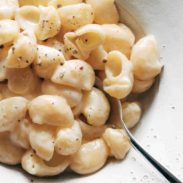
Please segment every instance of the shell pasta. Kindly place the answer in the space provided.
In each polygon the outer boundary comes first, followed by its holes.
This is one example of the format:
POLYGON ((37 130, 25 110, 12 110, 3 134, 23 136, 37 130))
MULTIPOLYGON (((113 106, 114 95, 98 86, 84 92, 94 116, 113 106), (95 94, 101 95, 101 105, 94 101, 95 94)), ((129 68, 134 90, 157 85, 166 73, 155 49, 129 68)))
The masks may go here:
POLYGON ((68 169, 81 175, 94 173, 103 167, 109 158, 114 158, 122 161, 126 156, 130 148, 130 142, 125 130, 117 126, 115 121, 110 120, 113 107, 110 103, 109 96, 121 100, 122 106, 123 119, 129 129, 138 124, 142 114, 141 104, 138 100, 132 101, 133 96, 147 91, 153 84, 162 69, 162 65, 159 60, 159 54, 157 42, 153 35, 148 35, 137 41, 134 33, 129 27, 121 23, 114 0, 0 0, 0 163, 11 165, 21 164, 22 168, 31 175, 42 177, 58 175, 68 169), (102 80, 103 88, 97 87, 98 77, 102 80))

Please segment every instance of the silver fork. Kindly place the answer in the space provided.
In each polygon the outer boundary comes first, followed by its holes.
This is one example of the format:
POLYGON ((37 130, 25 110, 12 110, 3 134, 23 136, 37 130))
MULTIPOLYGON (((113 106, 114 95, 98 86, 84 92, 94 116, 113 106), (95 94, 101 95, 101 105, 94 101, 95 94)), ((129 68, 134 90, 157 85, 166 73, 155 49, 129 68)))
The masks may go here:
MULTIPOLYGON (((122 108, 120 100, 118 100, 112 97, 108 96, 110 103, 110 104, 112 107, 112 116, 110 120, 110 121, 114 121, 120 123, 126 132, 131 142, 132 146, 142 154, 144 158, 146 158, 161 174, 171 183, 182 183, 177 177, 164 166, 154 158, 140 145, 132 134, 127 127, 123 120, 122 115, 122 108)), ((96 85, 99 89, 103 90, 103 87, 102 82, 97 76, 96 81, 96 85)))

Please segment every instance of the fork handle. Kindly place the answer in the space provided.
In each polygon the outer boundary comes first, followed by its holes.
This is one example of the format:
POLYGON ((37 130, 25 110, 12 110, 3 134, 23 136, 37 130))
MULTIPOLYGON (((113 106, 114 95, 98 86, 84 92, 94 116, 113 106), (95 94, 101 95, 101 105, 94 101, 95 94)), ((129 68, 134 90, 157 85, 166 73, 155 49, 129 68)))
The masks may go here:
POLYGON ((130 138, 132 144, 135 148, 136 149, 152 164, 166 179, 171 183, 183 183, 174 175, 166 168, 151 156, 140 144, 138 144, 136 140, 132 137, 131 133, 129 134, 130 138))

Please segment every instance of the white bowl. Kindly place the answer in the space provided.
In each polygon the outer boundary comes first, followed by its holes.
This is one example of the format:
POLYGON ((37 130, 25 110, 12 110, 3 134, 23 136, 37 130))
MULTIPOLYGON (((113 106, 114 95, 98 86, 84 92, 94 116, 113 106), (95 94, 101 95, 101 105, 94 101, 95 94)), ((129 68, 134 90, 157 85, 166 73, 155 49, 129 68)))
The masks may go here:
MULTIPOLYGON (((160 78, 160 85, 158 81, 150 92, 145 97, 143 100, 145 110, 141 122, 134 131, 134 134, 142 145, 158 160, 168 167, 169 169, 183 180, 183 119, 182 114, 183 94, 183 25, 182 21, 183 13, 183 0, 159 0, 155 1, 145 0, 117 0, 116 2, 121 13, 123 21, 127 23, 132 29, 137 31, 139 38, 143 33, 143 29, 146 34, 154 34, 157 38, 160 46, 161 54, 161 59, 165 66, 164 70, 160 78)), ((38 179, 27 174, 20 168, 0 165, 0 182, 5 183, 28 183, 33 179, 35 183, 97 183, 101 182, 110 183, 152 182, 157 183, 166 182, 164 178, 142 157, 136 151, 132 149, 124 161, 120 162, 120 161, 109 162, 103 169, 94 174, 87 176, 80 176, 73 174, 66 174, 51 178, 38 179)))

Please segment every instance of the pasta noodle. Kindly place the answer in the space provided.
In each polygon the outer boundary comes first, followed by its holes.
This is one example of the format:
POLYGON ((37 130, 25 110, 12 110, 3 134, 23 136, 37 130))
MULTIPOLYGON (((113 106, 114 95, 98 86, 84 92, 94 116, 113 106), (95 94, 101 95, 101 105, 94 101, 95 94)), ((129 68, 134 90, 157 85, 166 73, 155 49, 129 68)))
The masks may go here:
POLYGON ((91 5, 93 7, 95 15, 94 21, 96 22, 94 23, 101 24, 117 24, 119 20, 119 15, 114 3, 114 0, 99 0, 101 1, 95 0, 86 0, 86 3, 91 5))
POLYGON ((6 58, 8 54, 9 48, 9 46, 3 46, 0 50, 0 81, 3 81, 7 79, 6 74, 6 58))
POLYGON ((130 143, 128 137, 125 132, 126 131, 122 130, 109 128, 104 132, 103 137, 103 138, 109 148, 110 152, 110 154, 116 158, 117 159, 124 159, 125 156, 129 150, 130 146, 130 143))
POLYGON ((74 57, 80 59, 84 59, 84 60, 88 58, 91 52, 104 42, 105 36, 104 32, 102 31, 101 26, 94 24, 88 24, 90 25, 86 25, 77 30, 75 33, 71 32, 65 34, 64 39, 66 54, 67 52, 69 53, 71 58, 74 57))
POLYGON ((81 174, 87 174, 92 173, 100 169, 105 163, 107 159, 108 155, 108 150, 103 140, 101 139, 96 139, 98 140, 91 141, 82 145, 79 151, 72 157, 71 164, 70 166, 73 171, 78 173, 81 174))
POLYGON ((30 145, 28 135, 29 137, 29 132, 31 127, 30 122, 28 119, 23 119, 19 121, 19 122, 10 134, 10 138, 11 140, 15 145, 25 149, 29 149, 30 145))
POLYGON ((110 108, 109 102, 103 92, 96 88, 94 88, 89 92, 85 92, 83 98, 83 102, 82 111, 81 111, 86 118, 88 123, 91 125, 96 126, 100 126, 105 124, 109 116, 110 108))
POLYGON ((0 101, 0 132, 10 131, 15 127, 19 120, 23 119, 25 117, 27 109, 27 100, 25 98, 21 97, 11 97, 7 99, 5 99, 0 101))
POLYGON ((121 52, 127 56, 129 59, 131 52, 131 50, 135 41, 135 37, 131 30, 125 25, 123 24, 103 24, 102 27, 106 35, 106 38, 104 43, 104 47, 107 52, 109 52, 113 50, 117 50, 121 52))
POLYGON ((72 87, 78 89, 87 90, 91 90, 92 86, 93 87, 95 79, 95 75, 93 70, 91 66, 85 62, 81 60, 72 60, 65 62, 64 65, 57 67, 57 68, 53 75, 51 80, 55 83, 72 87))
POLYGON ((77 121, 76 120, 71 128, 67 128, 59 129, 57 133, 55 144, 55 148, 57 153, 63 155, 71 155, 76 153, 79 149, 81 145, 82 139, 82 133, 79 125, 77 121))
POLYGON ((11 92, 18 94, 23 94, 21 95, 27 94, 31 92, 35 91, 38 86, 40 82, 40 80, 34 74, 30 67, 25 67, 27 68, 19 69, 8 69, 6 72, 6 76, 8 80, 8 87, 11 92))
POLYGON ((113 51, 109 53, 106 65, 105 67, 106 77, 103 82, 104 86, 104 90, 110 95, 116 98, 121 99, 122 99, 129 95, 129 94, 132 90, 133 84, 133 77, 132 66, 131 62, 127 59, 125 55, 118 51, 113 51))
POLYGON ((52 83, 53 82, 47 81, 45 80, 42 84, 42 93, 48 95, 56 95, 64 97, 67 101, 67 102, 72 108, 76 106, 81 102, 83 94, 82 96, 82 94, 81 90, 70 87, 52 83))
POLYGON ((23 169, 27 171, 29 173, 33 175, 40 176, 38 177, 48 176, 52 176, 57 175, 64 171, 68 166, 70 162, 70 161, 68 157, 64 157, 59 155, 54 155, 53 159, 49 162, 45 162, 34 153, 33 150, 29 150, 23 155, 22 160, 22 165, 23 169))
POLYGON ((53 48, 41 45, 38 45, 38 50, 37 57, 34 62, 34 68, 36 73, 39 77, 47 79, 51 79, 52 76, 57 67, 61 64, 64 64, 65 59, 62 53, 62 52, 59 51, 53 48))
POLYGON ((21 29, 30 31, 30 30, 34 32, 39 22, 40 15, 40 11, 38 7, 32 6, 23 6, 19 8, 16 12, 15 20, 17 21, 20 26, 21 29))
POLYGON ((122 105, 123 115, 123 119, 126 124, 128 128, 133 128, 139 121, 141 117, 141 108, 139 104, 140 103, 134 102, 124 102, 122 105))
POLYGON ((131 58, 131 60, 133 64, 134 70, 134 74, 137 79, 142 80, 150 80, 157 76, 161 71, 162 65, 159 61, 159 53, 156 40, 155 40, 154 36, 150 35, 141 39, 137 42, 133 48, 131 58))
POLYGON ((9 68, 24 68, 29 66, 35 60, 37 53, 37 48, 36 39, 33 34, 32 34, 28 32, 23 32, 21 33, 20 33, 16 41, 9 51, 8 54, 6 61, 6 67, 9 68))
POLYGON ((155 80, 154 78, 149 80, 144 81, 140 80, 139 80, 135 78, 134 80, 134 84, 132 92, 135 93, 142 93, 148 90, 153 84, 155 80))
POLYGON ((63 97, 59 96, 45 95, 41 95, 31 101, 29 105, 29 114, 33 122, 37 124, 46 124, 55 126, 66 127, 70 127, 72 126, 74 122, 74 118, 70 107, 67 103, 66 101, 63 97), (39 113, 36 112, 39 111, 39 113))
POLYGON ((18 0, 1 0, 0 3, 0 20, 3 19, 12 19, 14 18, 16 9, 18 9, 19 5, 18 0))
POLYGON ((46 161, 48 161, 52 159, 54 152, 54 130, 48 129, 47 126, 33 126, 30 131, 29 136, 30 146, 31 144, 32 149, 34 149, 37 155, 42 159, 46 161))
POLYGON ((45 7, 41 6, 39 7, 40 13, 40 15, 38 24, 35 31, 36 34, 38 39, 41 40, 45 40, 49 38, 53 37, 60 31, 61 23, 59 16, 57 12, 54 7, 50 6, 51 7, 45 7))
POLYGON ((0 45, 3 46, 5 44, 10 43, 10 44, 15 40, 16 40, 17 37, 19 32, 19 26, 16 21, 12 20, 0 20, 0 45))
POLYGON ((104 70, 107 57, 107 53, 104 49, 102 45, 100 45, 100 46, 93 50, 90 54, 89 59, 88 57, 87 62, 94 68, 92 69, 99 70, 104 70))
POLYGON ((0 162, 10 165, 16 165, 21 163, 21 159, 24 153, 24 150, 21 148, 14 145, 9 138, 9 134, 7 133, 0 133, 0 162))
POLYGON ((80 27, 85 25, 93 23, 94 15, 93 10, 91 6, 83 3, 79 3, 81 4, 70 5, 59 8, 58 10, 62 24, 62 28, 67 31, 74 31, 80 27))

